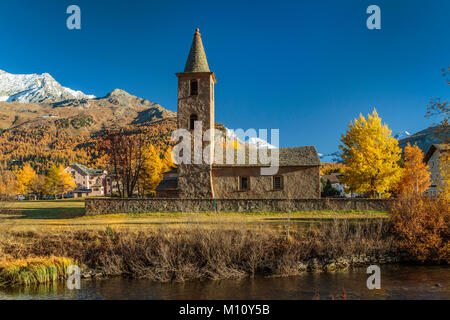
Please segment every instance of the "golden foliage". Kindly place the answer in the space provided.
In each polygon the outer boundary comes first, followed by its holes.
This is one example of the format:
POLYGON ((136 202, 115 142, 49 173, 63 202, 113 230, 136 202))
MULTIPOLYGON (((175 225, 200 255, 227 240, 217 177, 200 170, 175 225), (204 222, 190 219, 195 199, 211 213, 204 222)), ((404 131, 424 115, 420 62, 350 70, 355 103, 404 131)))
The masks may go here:
POLYGON ((15 194, 16 188, 16 179, 15 175, 12 171, 6 170, 1 167, 0 168, 0 196, 9 196, 15 194))
POLYGON ((153 145, 144 146, 144 149, 143 153, 145 158, 141 169, 139 173, 138 188, 140 195, 150 194, 154 194, 156 188, 159 184, 162 179, 163 162, 159 156, 159 154, 153 145))
POLYGON ((400 195, 405 196, 420 196, 429 188, 431 184, 430 173, 429 168, 424 161, 424 154, 420 148, 416 145, 412 146, 408 143, 404 150, 405 165, 400 182, 398 187, 398 191, 400 195))
MULTIPOLYGON (((30 163, 37 172, 42 174, 48 171, 53 164, 57 165, 61 164, 66 166, 72 163, 79 163, 91 167, 98 167, 105 168, 109 165, 104 155, 100 153, 97 147, 98 137, 98 132, 90 133, 86 131, 78 131, 74 133, 70 130, 49 124, 43 126, 30 128, 22 127, 15 128, 2 131, 0 135, 0 162, 13 163, 30 163)), ((170 143, 170 137, 171 133, 176 127, 176 122, 172 120, 167 119, 144 126, 134 125, 129 128, 137 128, 146 134, 150 143, 157 147, 165 150, 170 143)))
POLYGON ((162 163, 162 173, 168 172, 169 171, 176 166, 174 162, 173 154, 172 149, 171 147, 168 147, 163 156, 162 163))
POLYGON ((372 114, 365 118, 361 115, 350 124, 346 134, 342 136, 341 140, 343 144, 339 147, 343 151, 342 156, 345 165, 344 176, 342 180, 349 188, 353 192, 365 194, 372 197, 380 196, 385 197, 390 197, 389 191, 396 185, 401 177, 401 169, 398 163, 401 157, 401 151, 398 145, 398 141, 391 136, 391 131, 386 124, 382 124, 381 120, 375 109, 372 114))
POLYGON ((329 175, 333 173, 343 173, 344 171, 344 164, 340 163, 322 163, 321 165, 320 174, 323 175, 329 175))
POLYGON ((57 166, 53 165, 50 169, 46 177, 45 184, 45 190, 48 195, 56 196, 61 195, 76 188, 76 184, 72 175, 66 171, 63 166, 57 166))
POLYGON ((33 182, 37 175, 35 171, 28 162, 24 167, 15 172, 16 180, 17 178, 16 189, 16 193, 23 195, 29 194, 32 190, 31 189, 33 182))
POLYGON ((401 198, 394 203, 392 210, 392 215, 393 231, 397 235, 400 247, 403 250, 413 259, 417 259, 421 261, 445 261, 450 264, 450 206, 448 201, 441 199, 430 199, 414 196, 401 198))

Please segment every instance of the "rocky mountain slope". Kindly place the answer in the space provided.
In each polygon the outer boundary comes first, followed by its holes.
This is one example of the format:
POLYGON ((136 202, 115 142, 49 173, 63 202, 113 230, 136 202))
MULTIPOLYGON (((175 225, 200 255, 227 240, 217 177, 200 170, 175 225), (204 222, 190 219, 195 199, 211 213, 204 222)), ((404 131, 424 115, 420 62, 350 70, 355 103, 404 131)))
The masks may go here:
POLYGON ((0 129, 37 128, 45 126, 52 125, 70 130, 74 130, 78 132, 79 129, 84 128, 91 133, 99 130, 103 128, 118 127, 148 123, 159 120, 176 117, 176 113, 168 110, 159 105, 144 99, 139 98, 119 89, 116 89, 104 97, 93 99, 72 99, 59 102, 29 103, 22 103, 14 102, 12 103, 0 102, 0 129))
POLYGON ((92 95, 87 95, 80 91, 76 91, 69 88, 64 87, 55 80, 50 74, 46 73, 40 75, 36 74, 30 74, 18 75, 7 73, 6 71, 0 70, 0 101, 26 103, 55 102, 71 99, 91 99, 96 97, 92 95))
POLYGON ((120 89, 115 89, 104 97, 98 98, 63 87, 48 74, 38 75, 12 75, 1 70, 0 75, 0 165, 13 168, 27 162, 31 163, 38 172, 45 172, 53 163, 66 164, 77 162, 93 167, 105 165, 97 152, 96 143, 98 133, 104 129, 126 127, 130 128, 139 127, 146 132, 151 142, 163 150, 167 145, 170 138, 170 134, 176 127, 176 113, 165 109, 160 105, 132 95, 120 89))

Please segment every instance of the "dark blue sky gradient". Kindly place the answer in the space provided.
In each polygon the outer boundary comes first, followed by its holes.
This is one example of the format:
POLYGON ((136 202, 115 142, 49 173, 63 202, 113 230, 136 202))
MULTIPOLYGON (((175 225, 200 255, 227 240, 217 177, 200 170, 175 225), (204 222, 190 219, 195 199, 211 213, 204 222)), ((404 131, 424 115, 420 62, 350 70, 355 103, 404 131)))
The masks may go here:
POLYGON ((211 69, 217 75, 216 98, 216 120, 231 128, 280 128, 280 146, 315 145, 320 153, 336 152, 340 137, 350 121, 361 113, 366 114, 375 108, 394 132, 405 130, 416 132, 430 125, 432 121, 423 119, 430 96, 449 98, 449 91, 440 70, 450 64, 450 0, 418 1, 411 0, 271 1, 147 1, 129 0, 125 1, 45 0, 36 1, 0 0, 0 69, 13 73, 49 73, 64 86, 101 97, 117 87, 176 111, 177 81, 174 73, 183 71, 195 27, 199 25, 211 69), (82 31, 69 31, 66 27, 66 7, 71 4, 80 5, 82 12, 82 31), (382 30, 366 29, 366 9, 371 3, 381 7, 382 30))

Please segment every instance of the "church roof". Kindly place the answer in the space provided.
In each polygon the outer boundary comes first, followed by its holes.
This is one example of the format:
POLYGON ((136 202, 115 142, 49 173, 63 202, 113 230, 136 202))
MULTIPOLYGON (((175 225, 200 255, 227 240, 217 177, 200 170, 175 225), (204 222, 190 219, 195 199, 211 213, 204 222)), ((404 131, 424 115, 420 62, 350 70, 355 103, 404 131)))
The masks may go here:
POLYGON ((210 72, 205 52, 199 31, 197 27, 194 37, 189 54, 184 71, 185 72, 210 72))
MULTIPOLYGON (((279 167, 294 166, 320 166, 321 164, 320 159, 316 150, 314 146, 303 146, 305 147, 282 148, 278 148, 279 154, 279 167)), ((238 150, 234 150, 234 161, 231 163, 227 163, 226 158, 226 152, 224 149, 223 156, 224 160, 219 163, 217 161, 213 164, 216 167, 264 167, 269 165, 261 163, 258 156, 255 163, 250 163, 250 156, 249 151, 247 148, 245 151, 245 164, 238 163, 237 156, 238 150)), ((268 156, 270 156, 273 149, 268 149, 268 156)))

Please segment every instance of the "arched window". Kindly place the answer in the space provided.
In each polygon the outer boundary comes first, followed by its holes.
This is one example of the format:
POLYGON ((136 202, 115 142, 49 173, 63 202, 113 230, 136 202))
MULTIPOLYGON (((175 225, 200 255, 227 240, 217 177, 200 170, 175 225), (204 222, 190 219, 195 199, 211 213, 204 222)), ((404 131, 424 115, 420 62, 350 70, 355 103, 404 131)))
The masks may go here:
POLYGON ((191 80, 190 83, 190 94, 191 96, 195 96, 198 95, 198 80, 191 80))
POLYGON ((195 121, 198 121, 198 116, 196 114, 192 114, 189 119, 189 130, 194 130, 195 126, 195 121))

